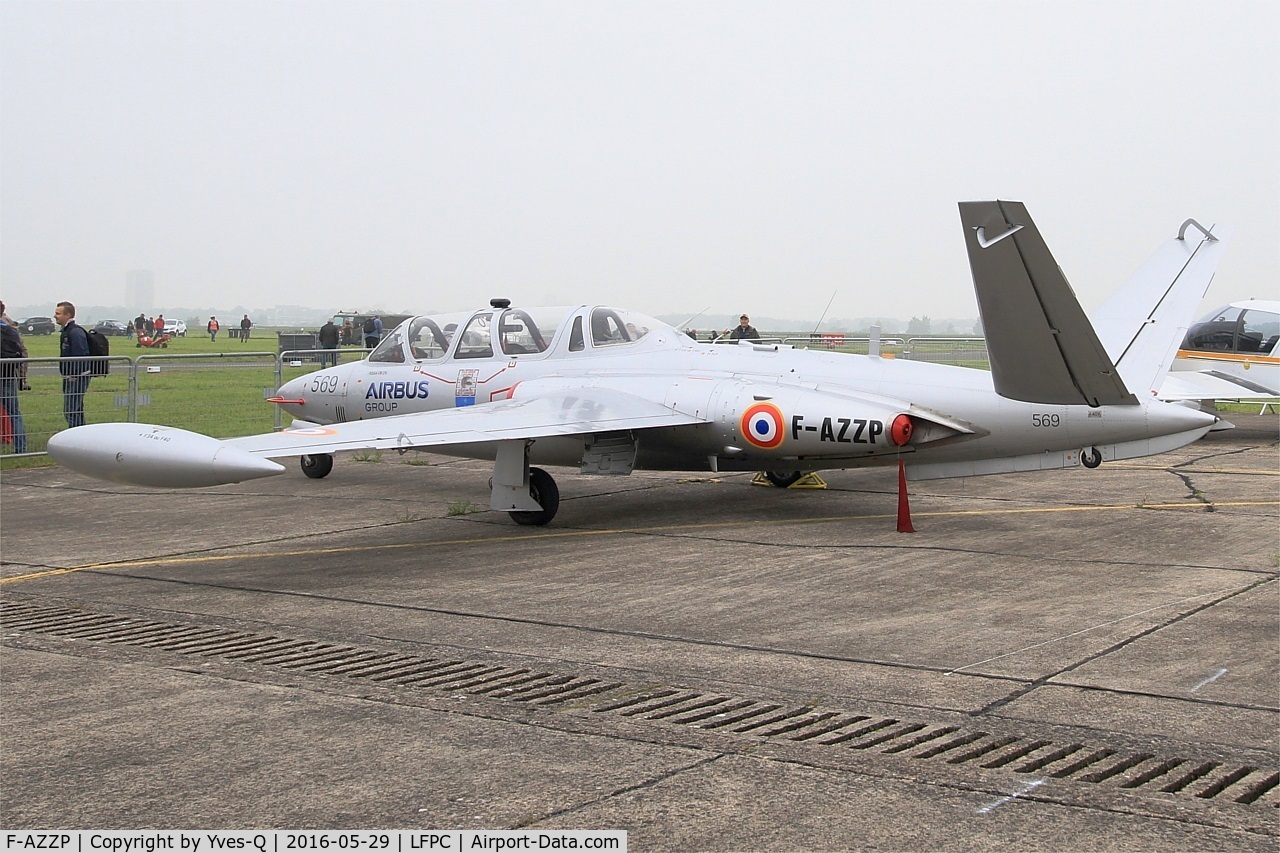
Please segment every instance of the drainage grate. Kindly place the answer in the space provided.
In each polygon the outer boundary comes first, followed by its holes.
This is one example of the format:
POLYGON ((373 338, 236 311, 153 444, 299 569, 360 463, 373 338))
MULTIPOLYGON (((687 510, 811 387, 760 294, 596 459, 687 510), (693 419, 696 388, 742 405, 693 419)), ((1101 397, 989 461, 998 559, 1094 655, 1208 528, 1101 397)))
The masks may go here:
POLYGON ((667 687, 643 687, 562 673, 463 660, 427 658, 397 652, 217 628, 131 618, 5 600, 0 603, 0 620, 6 633, 28 632, 160 650, 179 654, 405 687, 457 692, 540 706, 567 706, 597 714, 610 714, 660 723, 835 748, 870 751, 908 759, 996 769, 1140 791, 1249 805, 1280 805, 1280 773, 1273 767, 1258 767, 1141 752, 1126 752, 1084 743, 1066 743, 810 706, 789 706, 737 696, 725 696, 667 687))

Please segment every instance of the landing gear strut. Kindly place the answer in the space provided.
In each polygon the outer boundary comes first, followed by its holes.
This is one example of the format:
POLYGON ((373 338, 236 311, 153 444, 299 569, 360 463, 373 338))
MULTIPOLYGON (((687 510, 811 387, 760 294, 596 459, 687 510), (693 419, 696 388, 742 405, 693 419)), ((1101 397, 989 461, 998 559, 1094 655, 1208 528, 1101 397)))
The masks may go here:
POLYGON ((529 450, 532 440, 507 440, 498 443, 495 455, 494 476, 491 482, 491 510, 507 511, 512 519, 519 525, 546 525, 554 518, 559 506, 559 492, 554 480, 544 469, 529 467, 529 450))

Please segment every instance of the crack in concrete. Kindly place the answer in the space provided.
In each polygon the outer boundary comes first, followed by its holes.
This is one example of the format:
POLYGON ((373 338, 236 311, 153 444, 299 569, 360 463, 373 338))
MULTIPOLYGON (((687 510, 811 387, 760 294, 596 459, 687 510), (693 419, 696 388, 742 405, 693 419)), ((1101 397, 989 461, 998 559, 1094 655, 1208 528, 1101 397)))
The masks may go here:
POLYGON ((1171 468, 1168 471, 1183 482, 1188 491, 1188 497, 1205 505, 1207 512, 1216 512, 1216 506, 1195 484, 1190 475, 1171 468))

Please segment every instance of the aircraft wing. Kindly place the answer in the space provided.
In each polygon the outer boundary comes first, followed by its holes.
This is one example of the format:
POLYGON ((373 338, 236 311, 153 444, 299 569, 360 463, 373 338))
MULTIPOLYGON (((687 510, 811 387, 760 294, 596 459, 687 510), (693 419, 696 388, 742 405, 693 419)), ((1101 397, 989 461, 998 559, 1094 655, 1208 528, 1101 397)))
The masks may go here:
POLYGON ((1165 378, 1159 387, 1157 398, 1168 401, 1191 400, 1233 400, 1256 401, 1273 400, 1280 396, 1280 389, 1274 388, 1223 372, 1211 371, 1171 371, 1165 378))
POLYGON ((584 389, 548 391, 527 399, 514 399, 473 406, 392 416, 348 423, 287 429, 281 432, 222 441, 228 445, 258 457, 273 458, 367 449, 401 449, 585 434, 599 432, 696 424, 706 422, 702 418, 676 412, 660 404, 629 393, 597 387, 584 389))

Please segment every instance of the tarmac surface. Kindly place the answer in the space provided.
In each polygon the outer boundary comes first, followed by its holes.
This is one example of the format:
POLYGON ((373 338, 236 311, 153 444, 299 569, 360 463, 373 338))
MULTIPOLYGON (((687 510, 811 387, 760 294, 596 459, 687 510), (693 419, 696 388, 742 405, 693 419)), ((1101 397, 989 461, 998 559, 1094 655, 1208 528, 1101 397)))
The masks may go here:
POLYGON ((757 487, 748 475, 638 474, 610 479, 554 470, 563 503, 551 527, 525 528, 487 509, 488 464, 433 455, 343 455, 325 481, 289 474, 235 486, 177 493, 98 483, 56 467, 2 472, 0 532, 0 825, 10 829, 256 828, 626 829, 631 850, 1272 850, 1280 844, 1280 585, 1280 418, 1232 414, 1237 427, 1167 455, 1060 472, 914 483, 915 535, 895 532, 896 471, 827 472, 827 490, 757 487))

